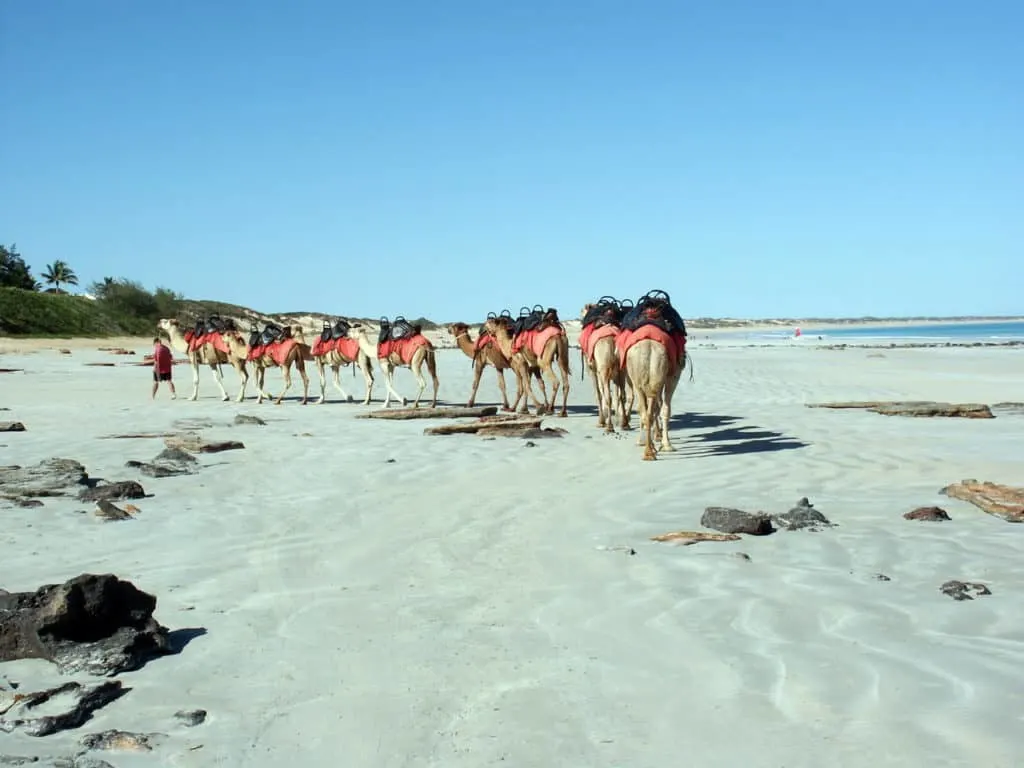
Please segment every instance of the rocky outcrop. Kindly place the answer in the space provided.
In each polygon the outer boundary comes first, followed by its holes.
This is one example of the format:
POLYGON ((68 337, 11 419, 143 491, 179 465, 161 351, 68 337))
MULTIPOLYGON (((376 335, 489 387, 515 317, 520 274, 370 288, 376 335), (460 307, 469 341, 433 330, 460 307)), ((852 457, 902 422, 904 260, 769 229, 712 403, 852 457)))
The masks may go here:
POLYGON ((72 459, 52 458, 29 467, 14 466, 0 467, 0 495, 15 497, 41 497, 64 496, 67 492, 80 490, 84 487, 91 485, 89 477, 83 465, 72 459))
POLYGON ((927 507, 920 507, 908 512, 903 515, 904 519, 910 520, 931 521, 948 521, 951 519, 947 512, 940 507, 932 506, 927 507))
POLYGON ((840 402, 813 404, 807 406, 814 408, 843 409, 861 409, 882 415, 916 417, 951 417, 981 419, 995 418, 988 405, 971 403, 963 404, 929 401, 859 401, 855 402, 840 402))
POLYGON ((118 481, 109 483, 103 483, 82 490, 78 495, 79 501, 111 501, 125 499, 139 499, 145 497, 145 492, 142 486, 136 481, 118 481))
POLYGON ((762 513, 753 514, 735 508, 717 507, 707 507, 701 518, 701 526, 729 534, 766 535, 775 532, 769 515, 762 513))
POLYGON ((79 727, 90 719, 92 713, 124 695, 127 691, 119 680, 108 680, 87 686, 77 682, 69 682, 51 689, 24 693, 12 691, 0 690, 0 731, 9 733, 17 730, 31 736, 43 737, 61 731, 79 727))
POLYGON ((110 574, 100 575, 84 574, 57 585, 46 585, 33 592, 0 594, 0 662, 28 658, 42 658, 54 662, 63 673, 82 672, 98 675, 112 675, 141 667, 151 658, 172 652, 167 630, 153 618, 157 598, 110 574))
POLYGON ((1014 523, 1024 522, 1024 488, 1013 487, 990 482, 980 482, 974 479, 968 479, 946 486, 939 492, 948 497, 967 501, 985 512, 1014 523))
POLYGON ((963 582, 956 580, 950 580, 940 586, 940 591, 945 594, 958 601, 969 600, 973 600, 975 596, 982 596, 991 595, 991 592, 985 584, 977 582, 963 582))
POLYGON ((834 527, 834 525, 804 497, 800 499, 794 507, 784 514, 772 515, 770 520, 778 526, 790 530, 808 529, 815 532, 824 527, 834 527))

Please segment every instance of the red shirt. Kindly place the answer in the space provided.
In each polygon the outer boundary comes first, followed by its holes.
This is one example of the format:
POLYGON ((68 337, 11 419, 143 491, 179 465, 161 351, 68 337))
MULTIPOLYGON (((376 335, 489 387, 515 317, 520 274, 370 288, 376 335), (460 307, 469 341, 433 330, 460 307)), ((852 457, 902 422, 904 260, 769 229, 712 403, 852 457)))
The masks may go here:
POLYGON ((155 368, 158 374, 169 374, 172 372, 173 358, 171 350, 165 345, 158 345, 154 347, 154 362, 155 368))

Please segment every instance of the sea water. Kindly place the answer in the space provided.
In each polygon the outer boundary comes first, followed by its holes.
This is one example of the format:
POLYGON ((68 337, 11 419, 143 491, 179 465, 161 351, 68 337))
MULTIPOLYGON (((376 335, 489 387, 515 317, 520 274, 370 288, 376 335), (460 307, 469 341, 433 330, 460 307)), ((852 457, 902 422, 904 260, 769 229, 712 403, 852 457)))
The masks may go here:
MULTIPOLYGON (((728 338, 750 342, 781 342, 789 340, 796 342, 853 343, 968 343, 979 342, 998 343, 1018 341, 1024 342, 1024 321, 1009 321, 946 323, 912 323, 870 326, 866 325, 852 325, 848 327, 817 328, 812 326, 800 327, 800 337, 795 336, 796 328, 772 330, 738 330, 716 337, 722 340, 728 338)), ((700 330, 693 330, 690 335, 696 339, 700 337, 700 330)))

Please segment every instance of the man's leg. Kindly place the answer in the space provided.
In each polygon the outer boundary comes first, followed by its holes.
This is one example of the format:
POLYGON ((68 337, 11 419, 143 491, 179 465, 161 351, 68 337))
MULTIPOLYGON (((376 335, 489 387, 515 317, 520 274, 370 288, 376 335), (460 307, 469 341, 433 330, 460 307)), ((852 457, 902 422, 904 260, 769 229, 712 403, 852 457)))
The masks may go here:
POLYGON ((156 374, 154 374, 154 378, 152 387, 152 391, 151 398, 155 399, 158 390, 159 384, 158 378, 156 374))
POLYGON ((171 395, 171 400, 176 399, 176 393, 174 384, 172 379, 167 379, 171 395))

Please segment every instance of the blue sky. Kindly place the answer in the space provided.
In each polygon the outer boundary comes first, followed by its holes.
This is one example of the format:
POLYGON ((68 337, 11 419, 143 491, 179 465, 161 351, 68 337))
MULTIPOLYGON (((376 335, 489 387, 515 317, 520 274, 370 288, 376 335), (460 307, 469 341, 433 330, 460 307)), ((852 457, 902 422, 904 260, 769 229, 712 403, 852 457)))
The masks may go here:
POLYGON ((573 317, 584 303, 604 294, 634 297, 652 288, 666 289, 684 317, 1020 314, 1024 271, 1024 3, 997 0, 974 4, 944 0, 629 2, 456 1, 410 2, 26 0, 0 3, 0 241, 14 242, 33 268, 65 259, 86 283, 108 274, 271 311, 314 310, 357 316, 402 315, 473 321, 498 310, 542 303, 573 317))

